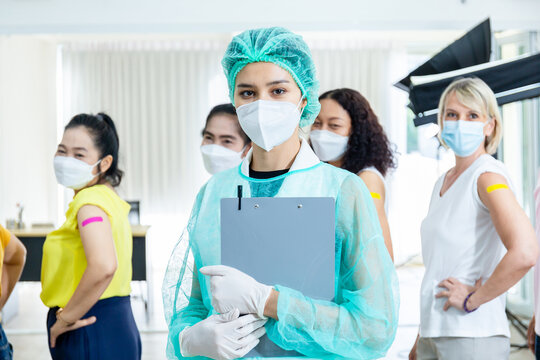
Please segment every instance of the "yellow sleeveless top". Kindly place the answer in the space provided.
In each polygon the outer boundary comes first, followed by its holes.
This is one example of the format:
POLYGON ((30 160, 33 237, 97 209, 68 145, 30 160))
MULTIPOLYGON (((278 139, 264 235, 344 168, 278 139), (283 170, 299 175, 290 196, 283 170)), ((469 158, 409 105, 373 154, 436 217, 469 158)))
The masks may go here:
POLYGON ((103 299, 118 296, 128 296, 131 291, 130 283, 132 278, 132 235, 128 217, 130 205, 119 197, 114 191, 104 185, 96 185, 82 190, 75 196, 66 213, 66 221, 60 228, 48 234, 43 247, 43 256, 41 274, 41 280, 42 286, 41 299, 46 306, 51 308, 56 306, 63 307, 68 303, 78 285, 87 265, 85 254, 78 227, 77 215, 80 208, 85 205, 94 205, 102 209, 108 216, 112 229, 118 264, 116 272, 110 284, 99 299, 103 299))
MULTIPOLYGON (((3 264, 5 249, 7 246, 11 238, 11 233, 0 225, 0 280, 2 277, 2 272, 3 264)), ((0 289, 0 296, 1 294, 1 287, 0 289)))

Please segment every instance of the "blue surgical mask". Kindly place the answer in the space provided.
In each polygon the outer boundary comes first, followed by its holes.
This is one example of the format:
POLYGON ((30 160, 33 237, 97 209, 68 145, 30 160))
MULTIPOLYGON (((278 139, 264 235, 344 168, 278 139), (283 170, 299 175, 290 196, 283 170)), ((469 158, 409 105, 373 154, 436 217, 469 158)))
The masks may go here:
POLYGON ((444 127, 441 136, 444 141, 454 152, 458 157, 467 157, 474 153, 483 142, 485 138, 484 131, 484 127, 487 123, 475 121, 468 121, 462 120, 452 121, 444 120, 444 127))

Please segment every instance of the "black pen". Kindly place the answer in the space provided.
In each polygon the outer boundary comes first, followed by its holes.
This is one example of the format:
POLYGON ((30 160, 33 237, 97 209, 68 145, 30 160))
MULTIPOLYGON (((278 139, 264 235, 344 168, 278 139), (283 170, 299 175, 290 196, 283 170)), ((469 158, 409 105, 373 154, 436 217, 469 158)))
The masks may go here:
POLYGON ((242 192, 242 185, 238 185, 237 191, 238 201, 238 210, 241 210, 241 206, 242 192))

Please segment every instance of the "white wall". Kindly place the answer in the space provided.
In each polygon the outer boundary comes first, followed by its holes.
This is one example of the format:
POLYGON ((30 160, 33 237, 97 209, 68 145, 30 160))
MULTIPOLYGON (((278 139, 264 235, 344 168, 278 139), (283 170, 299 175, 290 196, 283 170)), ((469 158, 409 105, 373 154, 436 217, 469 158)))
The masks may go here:
POLYGON ((22 202, 25 207, 24 218, 36 222, 54 221, 56 217, 57 201, 57 188, 52 165, 52 159, 56 146, 56 91, 55 64, 56 48, 54 44, 45 40, 20 36, 0 37, 0 222, 4 223, 5 219, 15 217, 15 203, 22 202))
POLYGON ((239 31, 248 28, 275 25, 282 25, 297 31, 362 30, 467 29, 491 15, 494 29, 540 29, 540 2, 536 0, 382 0, 378 1, 364 0, 276 0, 272 1, 264 0, 205 0, 201 1, 163 0, 105 0, 83 1, 61 0, 0 0, 0 33, 130 33, 215 32, 239 31))

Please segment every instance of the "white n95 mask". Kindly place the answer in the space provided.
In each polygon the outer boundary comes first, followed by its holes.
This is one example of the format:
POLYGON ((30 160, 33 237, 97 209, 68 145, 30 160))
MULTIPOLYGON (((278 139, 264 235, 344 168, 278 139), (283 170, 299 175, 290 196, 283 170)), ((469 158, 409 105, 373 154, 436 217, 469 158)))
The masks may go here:
POLYGON ((237 114, 241 127, 251 140, 257 145, 267 151, 271 150, 275 147, 283 143, 291 137, 294 131, 299 124, 301 114, 298 108, 303 99, 303 97, 297 105, 286 101, 276 101, 260 100, 241 106, 237 108, 237 114))
POLYGON ((340 159, 346 151, 347 149, 349 137, 339 135, 327 130, 313 130, 310 134, 310 140, 316 155, 323 161, 334 161, 340 159))
POLYGON ((237 152, 217 144, 210 144, 206 145, 202 145, 200 148, 205 168, 212 175, 225 170, 238 166, 242 161, 242 154, 244 150, 237 152))
POLYGON ((62 156, 55 156, 54 161, 54 167, 56 178, 58 183, 74 190, 79 190, 84 187, 95 178, 98 174, 94 175, 92 172, 93 168, 101 162, 101 159, 93 165, 88 164, 85 162, 72 157, 62 156))

